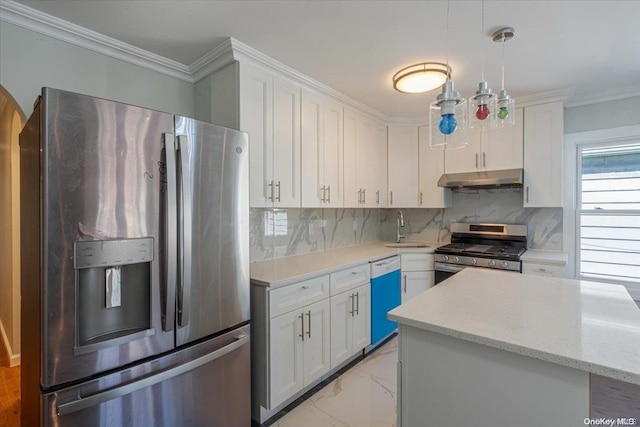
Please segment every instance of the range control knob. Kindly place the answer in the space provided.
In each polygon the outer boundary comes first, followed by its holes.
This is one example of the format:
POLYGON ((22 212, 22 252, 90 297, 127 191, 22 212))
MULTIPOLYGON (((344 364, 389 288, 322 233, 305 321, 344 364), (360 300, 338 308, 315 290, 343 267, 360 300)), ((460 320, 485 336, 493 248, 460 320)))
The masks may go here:
POLYGON ((443 259, 444 259, 445 262, 448 262, 449 260, 449 256, 447 255, 445 255, 443 259))
POLYGON ((508 267, 508 263, 507 261, 503 261, 501 265, 503 269, 509 268, 508 267))
POLYGON ((460 263, 460 258, 457 256, 456 255, 454 262, 456 263, 460 263))
POLYGON ((494 260, 492 260, 488 263, 489 267, 493 268, 496 267, 496 261, 494 260))
POLYGON ((471 264, 473 265, 477 265, 477 260, 474 258, 471 259, 471 264))

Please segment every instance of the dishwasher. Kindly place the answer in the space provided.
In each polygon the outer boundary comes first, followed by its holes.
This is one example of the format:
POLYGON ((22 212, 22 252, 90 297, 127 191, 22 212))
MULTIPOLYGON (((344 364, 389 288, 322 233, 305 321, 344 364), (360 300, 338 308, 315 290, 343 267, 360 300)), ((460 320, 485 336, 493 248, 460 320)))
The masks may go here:
POLYGON ((373 348, 397 330, 397 323, 387 319, 387 313, 401 304, 401 285, 400 262, 399 256, 394 256, 370 263, 371 271, 371 348, 373 348))

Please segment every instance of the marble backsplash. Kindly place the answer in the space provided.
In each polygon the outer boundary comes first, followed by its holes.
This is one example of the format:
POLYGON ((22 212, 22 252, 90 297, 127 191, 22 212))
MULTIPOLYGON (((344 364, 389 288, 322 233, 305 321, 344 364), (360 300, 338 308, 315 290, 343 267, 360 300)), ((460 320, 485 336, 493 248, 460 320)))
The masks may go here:
POLYGON ((293 209, 251 208, 250 213, 250 256, 251 262, 325 250, 375 241, 379 240, 381 209, 293 209))
MULTIPOLYGON (((250 213, 250 254, 252 262, 319 251, 381 240, 395 240, 397 209, 295 209, 251 208, 250 213)), ((497 189, 493 190, 477 190, 453 193, 452 207, 444 209, 403 209, 405 225, 401 232, 406 236, 406 240, 419 240, 435 242, 448 242, 450 238, 450 225, 451 221, 520 224, 528 224, 528 246, 533 249, 562 250, 562 208, 522 208, 522 189, 497 189)))
MULTIPOLYGON (((526 224, 528 228, 528 247, 532 249, 555 250, 562 250, 563 230, 562 226, 563 214, 562 208, 522 208, 522 189, 496 189, 487 190, 453 191, 452 207, 445 209, 402 209, 405 220, 405 227, 401 229, 401 233, 405 235, 405 240, 416 240, 446 242, 450 240, 450 222, 498 223, 513 224, 526 224)), ((380 234, 380 240, 395 240, 397 210, 385 209, 381 215, 380 234)))

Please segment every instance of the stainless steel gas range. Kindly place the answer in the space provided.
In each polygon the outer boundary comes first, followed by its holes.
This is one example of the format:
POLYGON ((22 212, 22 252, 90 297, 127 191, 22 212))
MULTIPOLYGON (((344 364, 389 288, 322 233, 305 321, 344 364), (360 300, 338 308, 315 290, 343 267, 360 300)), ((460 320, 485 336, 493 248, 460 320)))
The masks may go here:
POLYGON ((437 284, 454 274, 466 268, 487 268, 517 272, 522 272, 521 255, 526 251, 527 243, 527 225, 493 224, 451 223, 451 243, 435 250, 435 283, 437 284))

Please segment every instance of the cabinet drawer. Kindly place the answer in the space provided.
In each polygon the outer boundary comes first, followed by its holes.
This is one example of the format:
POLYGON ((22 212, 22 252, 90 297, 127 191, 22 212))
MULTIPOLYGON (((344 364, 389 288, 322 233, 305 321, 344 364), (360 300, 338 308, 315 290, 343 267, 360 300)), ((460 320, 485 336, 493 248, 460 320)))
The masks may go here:
POLYGON ((329 276, 327 275, 286 286, 270 291, 269 298, 269 308, 270 312, 269 317, 272 318, 329 297, 329 276))
POLYGON ((434 254, 411 253, 413 254, 401 254, 401 269, 404 273, 404 271, 434 271, 434 254))
POLYGON ((330 275, 330 287, 331 295, 336 295, 367 283, 370 281, 370 269, 368 264, 362 265, 336 272, 330 275))
POLYGON ((532 263, 523 262, 522 272, 526 274, 531 274, 547 276, 552 277, 565 278, 565 266, 544 264, 532 263))

